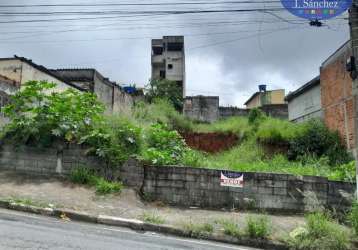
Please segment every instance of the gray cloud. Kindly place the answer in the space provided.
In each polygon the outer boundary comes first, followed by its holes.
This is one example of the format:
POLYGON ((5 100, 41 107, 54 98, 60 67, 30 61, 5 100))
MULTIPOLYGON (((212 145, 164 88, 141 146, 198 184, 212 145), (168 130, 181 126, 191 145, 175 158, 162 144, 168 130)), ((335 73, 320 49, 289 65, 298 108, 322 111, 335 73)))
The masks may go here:
MULTIPOLYGON (((258 84, 266 83, 271 88, 285 88, 287 92, 298 87, 318 74, 320 64, 334 51, 349 38, 347 21, 340 19, 326 22, 327 26, 319 28, 310 27, 307 21, 292 16, 288 13, 282 12, 279 16, 305 24, 296 25, 285 22, 270 15, 256 14, 226 14, 186 15, 162 18, 156 17, 143 17, 101 21, 78 21, 47 24, 43 23, 0 25, 0 40, 17 37, 32 35, 32 37, 16 38, 6 42, 0 41, 0 56, 5 57, 17 54, 31 58, 36 62, 53 68, 60 67, 95 67, 105 75, 122 83, 136 83, 142 86, 147 83, 150 76, 150 37, 156 38, 165 35, 186 35, 186 65, 188 94, 220 95, 221 105, 241 105, 256 90, 258 84), (48 34, 6 34, 6 32, 23 31, 35 31, 48 31, 48 34), (82 29, 84 31, 58 32, 58 30, 82 29), (267 34, 270 30, 281 30, 279 31, 267 34), (225 21, 227 25, 217 25, 225 21), (99 29, 94 33, 93 29, 99 29)), ((3 0, 0 4, 14 4, 14 0, 3 0)), ((16 1, 16 3, 28 3, 28 1, 16 1)), ((50 1, 50 3, 60 3, 60 1, 50 1)), ((229 8, 224 6, 214 8, 229 8)), ((6 19, 0 16, 0 21, 6 19)))

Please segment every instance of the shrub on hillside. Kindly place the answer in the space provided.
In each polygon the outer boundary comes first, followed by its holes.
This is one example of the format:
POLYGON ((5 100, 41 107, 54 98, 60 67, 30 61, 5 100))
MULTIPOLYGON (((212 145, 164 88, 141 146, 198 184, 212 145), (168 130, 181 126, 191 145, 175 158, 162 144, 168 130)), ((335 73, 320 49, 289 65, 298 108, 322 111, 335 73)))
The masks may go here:
POLYGON ((159 98, 151 100, 153 101, 150 104, 142 102, 137 103, 133 108, 132 113, 133 118, 139 123, 143 126, 150 124, 154 124, 158 123, 163 124, 170 129, 181 131, 191 131, 193 128, 193 123, 186 117, 177 111, 176 111, 174 107, 168 100, 164 99, 157 99, 159 98))
POLYGON ((92 130, 80 138, 80 143, 90 146, 88 153, 99 157, 105 160, 108 166, 118 166, 132 156, 136 156, 140 152, 141 142, 141 129, 128 120, 123 117, 103 117, 103 120, 96 123, 92 130))
POLYGON ((148 161, 152 164, 161 165, 173 165, 177 164, 181 162, 187 150, 186 144, 177 131, 170 130, 165 126, 160 124, 156 124, 151 126, 145 134, 145 138, 146 146, 142 155, 144 160, 148 161))
POLYGON ((259 216, 255 217, 248 217, 247 222, 247 224, 245 230, 246 235, 251 238, 259 238, 264 239, 268 237, 270 233, 270 227, 269 220, 267 216, 259 216))
POLYGON ((319 157, 326 155, 329 159, 331 165, 335 165, 347 163, 352 160, 351 156, 347 151, 340 138, 338 132, 334 132, 329 130, 320 120, 311 120, 301 125, 301 127, 290 141, 289 154, 289 159, 296 159, 301 156, 307 155, 311 155, 319 157))

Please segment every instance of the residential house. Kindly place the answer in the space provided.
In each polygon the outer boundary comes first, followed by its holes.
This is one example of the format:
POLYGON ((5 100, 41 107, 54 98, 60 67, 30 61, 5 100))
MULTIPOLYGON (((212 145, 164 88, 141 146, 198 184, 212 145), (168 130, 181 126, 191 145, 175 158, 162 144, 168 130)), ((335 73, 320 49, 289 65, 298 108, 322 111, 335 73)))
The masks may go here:
POLYGON ((107 113, 118 113, 124 109, 132 106, 134 102, 134 95, 131 95, 122 90, 122 88, 114 82, 105 77, 101 74, 95 69, 91 68, 86 68, 84 69, 57 69, 51 70, 52 73, 81 88, 85 90, 96 94, 99 100, 105 105, 107 113))
POLYGON ((297 122, 301 122, 313 118, 317 118, 322 119, 321 92, 320 81, 320 77, 318 76, 313 79, 294 91, 289 93, 285 98, 288 103, 289 121, 297 122))
POLYGON ((321 96, 322 110, 325 123, 330 129, 338 131, 345 142, 348 149, 354 149, 356 140, 355 128, 357 125, 355 119, 357 110, 356 110, 352 93, 353 90, 352 79, 346 69, 347 60, 352 56, 352 46, 350 41, 348 41, 339 48, 323 62, 320 69, 321 89, 321 96))

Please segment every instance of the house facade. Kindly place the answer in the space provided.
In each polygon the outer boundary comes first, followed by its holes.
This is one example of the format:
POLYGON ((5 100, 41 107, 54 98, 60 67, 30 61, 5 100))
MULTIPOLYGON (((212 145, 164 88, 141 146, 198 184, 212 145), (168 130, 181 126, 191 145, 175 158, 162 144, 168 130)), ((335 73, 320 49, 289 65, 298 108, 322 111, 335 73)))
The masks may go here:
POLYGON ((345 141, 347 148, 351 150, 355 148, 356 137, 355 128, 357 125, 355 121, 356 114, 356 110, 352 93, 352 79, 346 69, 346 63, 352 54, 351 42, 349 41, 344 44, 323 62, 320 68, 321 88, 321 96, 322 110, 325 124, 332 130, 337 130, 345 141))
POLYGON ((266 105, 285 104, 285 90, 283 89, 278 89, 276 90, 265 90, 257 92, 256 92, 243 104, 248 108, 246 109, 259 108, 266 105))
POLYGON ((301 87, 294 91, 288 94, 285 99, 288 103, 289 121, 300 122, 308 120, 314 118, 322 119, 321 93, 320 79, 319 75, 313 79, 305 84, 301 87))

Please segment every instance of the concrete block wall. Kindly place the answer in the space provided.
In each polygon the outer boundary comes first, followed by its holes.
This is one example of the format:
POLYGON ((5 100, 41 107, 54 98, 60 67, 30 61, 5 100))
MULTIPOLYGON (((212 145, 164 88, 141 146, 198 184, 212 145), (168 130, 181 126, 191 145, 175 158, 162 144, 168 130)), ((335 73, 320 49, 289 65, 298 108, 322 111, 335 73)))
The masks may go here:
POLYGON ((283 174, 257 173, 244 173, 244 188, 230 187, 224 187, 220 185, 220 170, 203 169, 186 167, 170 167, 146 166, 144 169, 144 180, 142 191, 145 196, 153 200, 159 200, 171 205, 188 207, 193 206, 208 208, 225 208, 262 209, 270 211, 293 212, 300 212, 309 211, 319 206, 330 207, 339 210, 348 208, 354 196, 355 188, 353 184, 341 182, 330 182, 327 178, 306 176, 300 177, 283 174))
POLYGON ((26 147, 15 148, 8 146, 2 146, 0 153, 0 170, 11 170, 21 172, 54 176, 58 175, 65 176, 69 174, 71 169, 81 166, 91 167, 104 176, 114 180, 122 180, 124 184, 137 190, 147 199, 162 201, 168 204, 181 207, 226 208, 262 209, 279 212, 302 212, 311 210, 318 206, 328 207, 339 211, 348 209, 353 199, 355 191, 355 185, 351 183, 330 181, 326 178, 309 176, 299 177, 286 174, 254 173, 244 173, 244 188, 220 186, 220 170, 170 166, 144 166, 136 160, 129 160, 123 166, 113 169, 105 167, 105 163, 94 157, 86 155, 86 148, 75 145, 70 146, 46 149, 41 149, 26 147))

